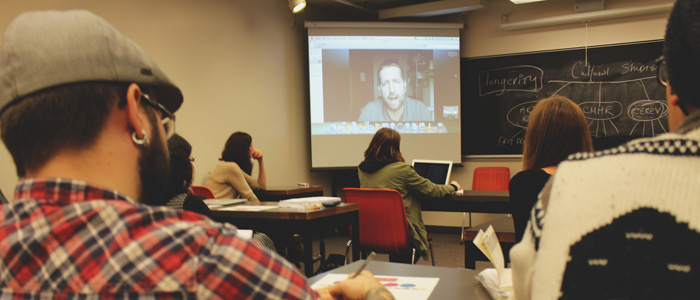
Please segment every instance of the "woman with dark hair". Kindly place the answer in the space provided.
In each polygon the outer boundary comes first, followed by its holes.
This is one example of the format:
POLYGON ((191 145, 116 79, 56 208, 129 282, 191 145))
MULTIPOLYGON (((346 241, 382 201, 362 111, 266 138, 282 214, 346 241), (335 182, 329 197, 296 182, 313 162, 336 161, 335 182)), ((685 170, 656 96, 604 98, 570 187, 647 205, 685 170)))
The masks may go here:
MULTIPOLYGON (((400 149, 400 136, 398 132, 388 128, 382 128, 376 132, 364 154, 365 160, 360 163, 358 172, 361 188, 393 189, 398 191, 403 198, 412 243, 416 251, 417 257, 423 257, 427 260, 428 248, 427 233, 422 219, 420 203, 418 197, 441 198, 454 193, 461 188, 456 181, 452 181, 450 185, 443 185, 435 184, 416 173, 410 165, 406 164, 400 149)), ((390 262, 396 262, 411 263, 411 252, 399 255, 390 255, 390 262)))
POLYGON ((210 217, 212 215, 211 211, 203 201, 203 197, 197 196, 190 193, 190 188, 193 176, 193 168, 191 154, 192 148, 188 141, 175 133, 167 142, 170 156, 170 174, 165 195, 167 200, 167 206, 194 212, 210 217))
POLYGON ((530 114, 528 125, 525 137, 523 153, 523 171, 519 172, 511 179, 509 187, 510 199, 513 209, 513 216, 516 238, 516 242, 521 240, 529 219, 532 208, 537 200, 537 196, 551 176, 556 171, 557 165, 571 154, 579 152, 593 152, 593 145, 585 117, 579 106, 568 98, 558 95, 554 95, 537 103, 530 114))
POLYGON ((253 189, 265 189, 266 181, 266 175, 263 160, 263 155, 261 151, 253 148, 252 142, 252 138, 249 134, 242 132, 234 132, 228 139, 225 144, 220 161, 207 178, 205 185, 212 190, 216 198, 243 198, 255 202, 259 201, 257 197, 253 192, 253 189), (257 180, 251 177, 252 169, 253 165, 251 159, 257 160, 259 168, 257 180))

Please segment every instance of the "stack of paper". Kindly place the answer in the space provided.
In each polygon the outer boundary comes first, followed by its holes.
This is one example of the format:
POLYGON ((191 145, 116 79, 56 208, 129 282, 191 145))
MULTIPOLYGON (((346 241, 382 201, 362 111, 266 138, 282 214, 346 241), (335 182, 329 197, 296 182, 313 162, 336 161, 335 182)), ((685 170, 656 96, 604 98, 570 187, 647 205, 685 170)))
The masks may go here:
POLYGON ((491 262, 495 268, 490 268, 480 272, 477 278, 485 287, 490 294, 495 299, 507 299, 512 291, 512 276, 511 269, 505 267, 505 262, 502 250, 495 231, 491 225, 486 232, 482 230, 479 231, 473 242, 484 254, 491 262))
POLYGON ((279 202, 279 208, 290 208, 302 210, 316 210, 321 208, 325 204, 337 204, 342 200, 338 197, 328 197, 318 196, 316 197, 295 198, 293 199, 283 200, 279 202))
POLYGON ((226 206, 242 203, 247 201, 247 199, 205 199, 204 202, 210 209, 215 209, 220 208, 226 206))

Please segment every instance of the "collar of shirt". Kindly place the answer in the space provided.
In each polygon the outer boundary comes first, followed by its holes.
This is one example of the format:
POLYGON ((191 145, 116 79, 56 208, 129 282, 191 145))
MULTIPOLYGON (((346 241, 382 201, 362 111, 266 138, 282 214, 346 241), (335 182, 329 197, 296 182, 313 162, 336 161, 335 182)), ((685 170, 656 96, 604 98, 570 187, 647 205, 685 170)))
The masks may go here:
POLYGON ((683 120, 674 131, 681 134, 685 134, 700 127, 700 110, 699 110, 692 113, 683 120))
POLYGON ((133 199, 114 190, 90 184, 84 181, 61 178, 39 178, 35 179, 28 179, 20 180, 15 189, 14 200, 33 199, 43 203, 49 203, 65 205, 87 201, 96 200, 121 200, 136 203, 133 199))

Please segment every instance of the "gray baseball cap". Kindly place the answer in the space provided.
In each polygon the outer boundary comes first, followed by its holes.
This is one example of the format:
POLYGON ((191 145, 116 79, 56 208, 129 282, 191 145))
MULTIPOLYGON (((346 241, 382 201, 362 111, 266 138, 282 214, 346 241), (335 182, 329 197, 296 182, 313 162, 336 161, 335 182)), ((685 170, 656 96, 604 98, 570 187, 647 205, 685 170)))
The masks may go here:
POLYGON ((171 112, 175 112, 180 106, 183 100, 183 96, 179 88, 166 76, 149 56, 135 43, 120 33, 117 29, 100 17, 90 12, 81 10, 70 11, 47 11, 23 13, 9 24, 0 46, 0 115, 9 106, 18 102, 26 96, 42 90, 67 84, 83 82, 115 82, 143 84, 154 88, 158 102, 171 112))

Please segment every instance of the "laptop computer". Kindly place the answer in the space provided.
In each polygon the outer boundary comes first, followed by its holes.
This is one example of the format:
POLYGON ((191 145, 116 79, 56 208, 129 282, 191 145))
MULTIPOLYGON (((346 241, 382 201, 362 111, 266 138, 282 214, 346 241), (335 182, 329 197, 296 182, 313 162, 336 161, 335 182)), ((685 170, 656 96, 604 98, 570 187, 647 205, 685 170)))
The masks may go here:
POLYGON ((412 162, 412 166, 417 173, 422 176, 437 184, 449 184, 452 166, 453 165, 452 161, 436 160, 432 160, 414 159, 412 162))

